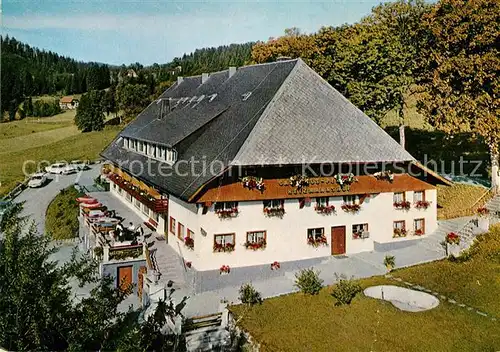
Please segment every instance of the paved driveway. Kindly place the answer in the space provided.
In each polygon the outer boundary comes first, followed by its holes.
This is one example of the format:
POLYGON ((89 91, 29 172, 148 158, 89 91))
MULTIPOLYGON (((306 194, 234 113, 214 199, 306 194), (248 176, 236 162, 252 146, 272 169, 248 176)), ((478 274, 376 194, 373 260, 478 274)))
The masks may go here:
POLYGON ((24 207, 23 215, 28 216, 36 223, 39 233, 43 234, 45 230, 45 215, 48 206, 54 197, 63 189, 75 183, 79 183, 85 185, 93 184, 93 180, 98 176, 101 166, 102 165, 97 164, 92 166, 89 170, 79 172, 79 173, 67 175, 48 175, 50 182, 43 187, 39 188, 28 188, 15 198, 14 202, 25 202, 24 207))

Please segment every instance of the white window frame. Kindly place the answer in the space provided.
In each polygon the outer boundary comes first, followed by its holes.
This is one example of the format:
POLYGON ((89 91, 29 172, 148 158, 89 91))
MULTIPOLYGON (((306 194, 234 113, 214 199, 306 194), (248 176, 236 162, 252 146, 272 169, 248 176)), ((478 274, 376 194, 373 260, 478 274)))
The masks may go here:
POLYGON ((261 241, 266 241, 266 237, 267 233, 266 231, 248 231, 246 235, 246 239, 247 243, 257 244, 263 242, 261 241))
POLYGON ((393 222, 393 229, 399 229, 401 230, 406 229, 406 221, 402 220, 398 220, 393 222), (401 224, 401 228, 400 226, 401 224))
POLYGON ((400 203, 404 201, 405 201, 405 192, 394 192, 393 197, 393 202, 396 203, 400 203))
POLYGON ((237 202, 219 202, 215 204, 215 210, 232 210, 233 208, 237 208, 237 202))
POLYGON ((311 235, 315 241, 325 236, 325 231, 323 227, 321 228, 311 228, 307 229, 307 237, 308 239, 311 235))
POLYGON ((263 201, 263 204, 265 208, 276 209, 280 209, 284 207, 284 201, 280 199, 275 199, 271 200, 267 200, 263 201))
POLYGON ((425 228, 425 220, 424 218, 420 218, 418 219, 414 219, 413 224, 414 222, 414 231, 421 229, 424 230, 425 228), (417 227, 417 223, 419 223, 422 225, 419 227, 417 227))
POLYGON ((425 200, 425 191, 414 191, 413 198, 414 202, 423 201, 425 200), (419 196, 421 197, 417 197, 417 194, 421 195, 419 196))
POLYGON ((229 243, 230 244, 235 245, 235 234, 233 233, 227 233, 225 234, 214 234, 214 243, 220 244, 220 245, 224 246, 229 243), (217 242, 217 238, 221 239, 221 242, 217 242), (231 238, 231 242, 230 240, 228 243, 227 238, 231 238))

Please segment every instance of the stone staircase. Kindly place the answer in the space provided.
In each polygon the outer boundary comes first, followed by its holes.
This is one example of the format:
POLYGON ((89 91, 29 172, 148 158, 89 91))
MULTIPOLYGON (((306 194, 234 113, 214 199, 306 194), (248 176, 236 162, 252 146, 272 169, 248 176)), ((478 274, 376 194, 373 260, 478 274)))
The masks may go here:
POLYGON ((184 264, 182 258, 167 244, 165 240, 159 240, 155 237, 160 235, 153 234, 148 241, 150 256, 153 267, 160 275, 159 282, 167 283, 172 280, 174 289, 187 289, 184 264))
POLYGON ((491 215, 495 218, 500 218, 500 195, 497 195, 491 199, 486 205, 486 207, 490 212, 491 215))

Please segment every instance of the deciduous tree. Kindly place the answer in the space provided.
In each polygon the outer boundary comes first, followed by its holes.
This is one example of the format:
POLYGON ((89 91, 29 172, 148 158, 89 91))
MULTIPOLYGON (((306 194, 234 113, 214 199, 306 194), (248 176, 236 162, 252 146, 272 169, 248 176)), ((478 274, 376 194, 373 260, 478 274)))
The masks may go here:
POLYGON ((500 123, 498 118, 500 113, 500 92, 499 88, 500 60, 500 2, 496 0, 441 0, 424 19, 423 25, 426 30, 424 39, 426 45, 425 52, 422 56, 422 69, 426 74, 421 81, 424 91, 419 105, 428 115, 431 124, 451 134, 466 131, 473 131, 483 138, 490 148, 491 156, 493 186, 500 187, 498 172, 498 144, 500 137, 500 123))

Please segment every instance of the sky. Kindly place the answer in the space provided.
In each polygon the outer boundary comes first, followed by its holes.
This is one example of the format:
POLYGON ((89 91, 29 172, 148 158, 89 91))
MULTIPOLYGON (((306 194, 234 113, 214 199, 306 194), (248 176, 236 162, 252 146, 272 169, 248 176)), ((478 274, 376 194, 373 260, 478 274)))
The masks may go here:
POLYGON ((2 7, 2 32, 31 45, 83 61, 93 61, 119 65, 138 62, 144 65, 168 63, 172 59, 200 48, 252 41, 265 41, 283 34, 285 28, 296 27, 307 33, 316 32, 321 26, 333 26, 355 22, 370 13, 372 7, 377 5, 381 0, 284 1, 276 0, 209 0, 205 1, 115 0, 0 0, 2 7))

